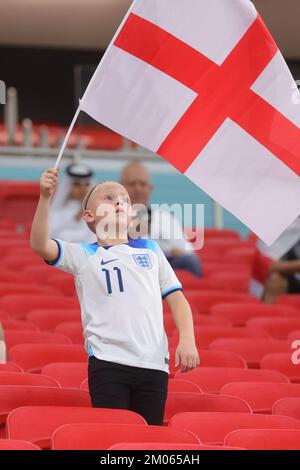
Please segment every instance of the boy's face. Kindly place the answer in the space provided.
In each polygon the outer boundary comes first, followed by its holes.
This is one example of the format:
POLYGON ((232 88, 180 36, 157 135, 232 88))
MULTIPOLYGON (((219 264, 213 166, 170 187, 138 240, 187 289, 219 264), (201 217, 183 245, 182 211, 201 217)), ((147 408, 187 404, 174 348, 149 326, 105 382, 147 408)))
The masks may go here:
POLYGON ((107 182, 99 185, 94 191, 88 201, 87 206, 83 213, 84 220, 97 231, 96 232, 99 239, 105 239, 104 235, 109 238, 124 238, 126 232, 126 238, 127 236, 127 231, 130 220, 131 204, 127 190, 120 184, 115 182, 114 182, 107 182))

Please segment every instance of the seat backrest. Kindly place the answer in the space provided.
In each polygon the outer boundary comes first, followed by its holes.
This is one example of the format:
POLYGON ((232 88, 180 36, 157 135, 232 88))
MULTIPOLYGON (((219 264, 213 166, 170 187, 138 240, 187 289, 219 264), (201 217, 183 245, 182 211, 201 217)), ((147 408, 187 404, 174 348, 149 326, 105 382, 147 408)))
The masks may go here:
POLYGON ((16 345, 21 344, 72 344, 72 341, 68 337, 61 334, 35 331, 21 330, 11 330, 5 329, 5 340, 6 346, 8 351, 16 345))
POLYGON ((297 309, 288 306, 274 305, 261 304, 257 304, 242 302, 234 302, 230 303, 219 303, 213 306, 211 310, 211 314, 228 318, 234 326, 244 326, 249 319, 254 318, 261 316, 272 318, 296 318, 298 314, 297 309))
POLYGON ((48 364, 42 369, 41 374, 44 374, 53 378, 64 388, 80 388, 83 381, 87 378, 88 370, 88 366, 86 361, 84 362, 68 362, 70 363, 60 362, 52 363, 48 364))
POLYGON ((39 447, 29 442, 20 440, 16 440, 0 439, 0 450, 41 450, 39 447))
POLYGON ((153 443, 145 442, 143 443, 125 443, 117 444, 112 446, 107 450, 191 450, 203 451, 207 450, 218 451, 231 450, 229 451, 236 450, 244 450, 239 447, 219 446, 215 446, 191 444, 184 444, 180 443, 176 444, 162 443, 153 443))
POLYGON ((55 431, 52 437, 52 450, 106 450, 113 445, 122 442, 158 442, 192 444, 200 444, 199 439, 191 432, 181 429, 171 429, 167 427, 159 426, 150 426, 115 424, 83 424, 73 424, 62 426, 55 431))
POLYGON ((235 397, 215 395, 216 394, 176 392, 169 392, 168 394, 165 411, 164 422, 166 423, 176 414, 183 412, 198 412, 207 411, 230 412, 251 413, 251 407, 244 401, 235 397))
POLYGON ((279 372, 275 371, 250 369, 217 367, 200 367, 191 371, 183 373, 179 371, 175 376, 178 380, 182 378, 193 382, 200 386, 202 390, 208 393, 218 393, 226 383, 246 381, 247 382, 280 382, 287 383, 289 382, 288 378, 279 372))
POLYGON ((7 318, 3 319, 0 318, 0 321, 3 327, 4 331, 9 330, 13 330, 34 331, 38 331, 38 327, 32 323, 28 321, 24 321, 7 318))
POLYGON ((201 412, 189 412, 178 414, 172 417, 168 426, 179 428, 186 429, 194 433, 202 443, 217 444, 223 444, 226 435, 230 432, 236 429, 300 429, 300 421, 289 417, 258 414, 241 413, 201 412))
POLYGON ((201 367, 220 367, 243 368, 247 368, 246 361, 239 355, 235 353, 228 351, 203 350, 202 350, 199 351, 201 363, 201 367))
POLYGON ((1 423, 5 422, 7 415, 13 410, 21 406, 42 406, 46 405, 67 406, 83 406, 90 407, 91 405, 89 393, 82 390, 64 389, 52 387, 21 385, 0 385, 0 421, 1 423))
POLYGON ((19 365, 9 361, 8 362, 2 363, 0 363, 0 372, 15 372, 24 373, 24 371, 19 365))
POLYGON ((225 338, 223 339, 216 339, 210 343, 209 348, 218 350, 231 351, 241 355, 246 361, 249 367, 259 367, 261 359, 267 354, 272 353, 287 353, 291 351, 291 341, 287 340, 280 340, 265 338, 225 338))
POLYGON ((0 307, 7 311, 11 316, 16 317, 24 317, 28 313, 33 310, 40 308, 63 309, 65 308, 78 309, 78 302, 76 298, 67 297, 56 295, 55 296, 50 294, 45 295, 39 294, 12 294, 10 295, 6 295, 2 297, 0 303, 0 307))
POLYGON ((21 344, 10 349, 9 354, 10 360, 20 365, 24 370, 32 372, 40 372, 43 367, 50 363, 63 361, 64 362, 83 362, 87 361, 87 354, 83 347, 79 345, 63 344, 21 344))
POLYGON ((296 329, 300 329, 300 320, 294 317, 288 318, 271 318, 263 316, 259 317, 253 318, 247 321, 246 326, 250 328, 256 328, 261 329, 265 331, 270 334, 274 338, 281 339, 285 339, 288 337, 289 333, 296 329))
POLYGON ((45 375, 24 373, 16 372, 10 372, 0 371, 0 385, 25 385, 53 387, 60 387, 60 384, 54 379, 50 377, 45 375))
POLYGON ((277 401, 273 404, 272 413, 272 414, 276 415, 280 415, 289 416, 299 420, 300 422, 300 390, 298 398, 283 398, 277 401))
POLYGON ((240 446, 248 450, 300 450, 300 430, 290 429, 243 429, 241 430, 236 430, 229 433, 225 438, 225 445, 232 446, 240 446))
POLYGON ((78 309, 38 309, 32 311, 26 315, 26 319, 37 326, 40 330, 49 331, 54 331, 56 326, 63 322, 67 322, 80 321, 80 313, 78 309))
POLYGON ((7 416, 7 434, 10 439, 24 439, 34 443, 43 448, 49 448, 51 444, 51 437, 54 431, 59 427, 65 424, 78 423, 106 423, 146 425, 147 424, 143 417, 129 410, 125 410, 67 406, 39 406, 26 406, 15 409, 7 416))
POLYGON ((199 393, 203 393, 200 387, 196 384, 192 382, 186 380, 174 379, 170 378, 168 382, 168 393, 173 392, 186 392, 199 393))
POLYGON ((229 383, 222 388, 221 395, 234 396, 244 400, 250 405, 254 412, 261 412, 270 413, 275 402, 280 399, 286 397, 296 397, 300 398, 300 384, 280 383, 263 383, 238 382, 234 383, 229 383))
POLYGON ((293 382, 300 382, 300 369, 299 364, 294 364, 291 358, 291 353, 274 353, 272 354, 268 354, 261 359, 260 367, 263 369, 276 370, 286 375, 293 382))

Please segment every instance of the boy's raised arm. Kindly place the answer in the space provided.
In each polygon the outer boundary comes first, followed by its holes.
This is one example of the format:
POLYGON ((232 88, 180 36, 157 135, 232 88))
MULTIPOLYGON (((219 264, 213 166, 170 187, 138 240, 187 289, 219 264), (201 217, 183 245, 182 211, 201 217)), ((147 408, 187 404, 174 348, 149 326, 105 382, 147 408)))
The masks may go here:
POLYGON ((55 190, 58 176, 58 170, 51 168, 42 174, 40 181, 40 197, 32 225, 30 239, 30 245, 32 249, 46 260, 51 262, 58 258, 59 250, 57 243, 49 238, 49 210, 51 198, 55 190))

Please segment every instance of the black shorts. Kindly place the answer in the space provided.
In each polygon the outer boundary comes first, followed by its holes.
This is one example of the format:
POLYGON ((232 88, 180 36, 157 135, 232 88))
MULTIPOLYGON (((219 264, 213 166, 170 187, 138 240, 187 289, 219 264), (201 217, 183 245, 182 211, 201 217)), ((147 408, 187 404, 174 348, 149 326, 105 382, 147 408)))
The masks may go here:
POLYGON ((98 359, 94 356, 89 357, 88 374, 89 389, 93 407, 100 408, 128 409, 142 415, 149 425, 163 425, 163 420, 168 388, 168 380, 169 376, 167 372, 158 370, 141 368, 123 365, 98 359))

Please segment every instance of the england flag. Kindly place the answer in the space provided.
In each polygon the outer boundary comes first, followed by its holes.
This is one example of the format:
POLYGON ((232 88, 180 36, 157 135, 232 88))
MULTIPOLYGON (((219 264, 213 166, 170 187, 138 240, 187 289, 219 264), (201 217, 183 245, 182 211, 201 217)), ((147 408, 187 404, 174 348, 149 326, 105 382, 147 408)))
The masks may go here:
POLYGON ((269 246, 300 215, 300 110, 298 90, 282 55, 260 16, 250 0, 135 0, 128 12, 99 65, 80 103, 80 108, 101 123, 163 157, 219 203, 241 220, 269 246))

